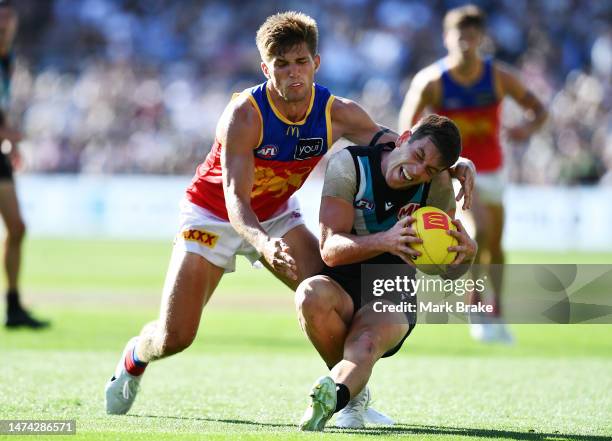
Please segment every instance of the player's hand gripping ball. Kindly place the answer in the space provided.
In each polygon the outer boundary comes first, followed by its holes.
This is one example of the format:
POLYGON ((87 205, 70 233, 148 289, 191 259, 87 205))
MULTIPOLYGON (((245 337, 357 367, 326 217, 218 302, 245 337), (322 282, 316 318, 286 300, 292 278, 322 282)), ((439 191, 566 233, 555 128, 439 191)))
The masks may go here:
POLYGON ((443 211, 434 207, 422 207, 414 212, 412 215, 415 219, 413 227, 416 231, 417 236, 422 239, 423 243, 417 244, 412 244, 413 248, 422 254, 412 258, 418 269, 427 274, 434 275, 439 275, 446 272, 446 266, 454 261, 456 257, 456 252, 449 252, 447 248, 458 244, 457 240, 446 232, 449 230, 457 230, 450 217, 443 211))

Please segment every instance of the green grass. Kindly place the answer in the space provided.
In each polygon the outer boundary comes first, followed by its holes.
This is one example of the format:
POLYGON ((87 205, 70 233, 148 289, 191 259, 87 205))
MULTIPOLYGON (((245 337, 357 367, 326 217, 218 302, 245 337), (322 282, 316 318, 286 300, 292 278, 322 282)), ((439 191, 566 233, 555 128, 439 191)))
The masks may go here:
MULTIPOLYGON (((204 315, 197 340, 185 353, 150 365, 141 392, 129 416, 107 417, 103 410, 103 385, 111 374, 124 342, 157 314, 157 300, 170 251, 170 244, 127 242, 33 240, 28 243, 23 282, 27 296, 39 314, 53 320, 53 328, 38 333, 0 330, 0 418, 77 419, 77 436, 52 437, 59 440, 259 440, 278 439, 355 440, 359 439, 466 440, 612 440, 612 325, 547 325, 513 326, 518 343, 510 348, 477 344, 469 338, 467 327, 460 325, 419 325, 398 355, 377 364, 370 383, 378 409, 393 416, 399 423, 392 427, 341 431, 332 427, 323 434, 296 433, 295 426, 305 408, 309 386, 326 368, 300 331, 291 304, 291 293, 263 271, 253 271, 241 262, 238 273, 225 277, 204 315)), ((605 262, 611 255, 550 255, 514 254, 510 260, 545 259, 552 263, 605 262)), ((9 436, 7 440, 45 438, 9 436)))

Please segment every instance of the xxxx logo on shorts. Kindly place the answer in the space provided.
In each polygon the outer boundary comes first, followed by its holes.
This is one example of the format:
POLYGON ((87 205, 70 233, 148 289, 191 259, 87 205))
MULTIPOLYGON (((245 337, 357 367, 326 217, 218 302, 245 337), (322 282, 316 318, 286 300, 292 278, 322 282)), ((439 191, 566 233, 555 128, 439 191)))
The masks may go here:
POLYGON ((198 242, 205 246, 210 248, 214 248, 219 236, 204 230, 200 230, 190 229, 191 230, 186 230, 181 233, 182 236, 185 240, 198 242))

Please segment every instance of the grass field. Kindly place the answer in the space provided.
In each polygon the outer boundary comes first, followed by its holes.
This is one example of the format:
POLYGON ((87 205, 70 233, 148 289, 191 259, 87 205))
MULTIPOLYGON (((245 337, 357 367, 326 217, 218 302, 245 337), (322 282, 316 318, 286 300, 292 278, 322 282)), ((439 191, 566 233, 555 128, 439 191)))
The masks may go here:
MULTIPOLYGON (((28 242, 24 271, 24 294, 39 314, 54 321, 52 329, 38 333, 0 330, 0 418, 77 419, 77 435, 50 438, 76 440, 193 440, 311 439, 324 440, 405 438, 412 440, 504 439, 517 440, 612 440, 612 325, 527 325, 513 327, 518 343, 510 348, 480 345, 470 340, 465 325, 419 325, 398 355, 378 363, 370 383, 378 409, 396 418, 397 426, 344 431, 331 427, 323 434, 298 433, 295 426, 306 406, 309 386, 326 369, 300 331, 292 307, 292 294, 263 271, 250 270, 242 260, 238 273, 225 278, 205 312, 198 339, 184 354, 151 365, 142 383, 142 390, 129 416, 106 417, 103 407, 103 388, 126 340, 157 315, 158 297, 170 251, 169 243, 33 240, 28 242)), ((514 254, 510 256, 513 262, 611 263, 612 254, 582 255, 514 254)), ((8 440, 44 438, 9 436, 8 440)))

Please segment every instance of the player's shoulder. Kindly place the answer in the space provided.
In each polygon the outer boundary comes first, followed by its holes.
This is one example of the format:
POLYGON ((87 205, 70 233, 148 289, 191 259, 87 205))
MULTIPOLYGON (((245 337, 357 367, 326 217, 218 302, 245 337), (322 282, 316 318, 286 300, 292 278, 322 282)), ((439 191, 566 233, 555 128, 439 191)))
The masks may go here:
POLYGON ((442 70, 439 62, 435 62, 418 71, 413 80, 413 81, 420 85, 424 87, 434 84, 440 81, 442 77, 442 70))
POLYGON ((354 166, 350 151, 346 148, 341 149, 334 152, 329 156, 328 169, 333 169, 337 167, 337 166, 344 167, 348 164, 352 167, 354 166))
POLYGON ((518 79, 519 74, 517 69, 511 65, 505 62, 498 60, 491 60, 492 68, 495 75, 499 78, 503 80, 509 79, 510 80, 514 80, 518 79))
POLYGON ((355 176, 355 164, 351 154, 347 147, 334 152, 330 155, 326 170, 326 178, 336 178, 342 176, 355 176))
POLYGON ((411 85, 411 89, 422 97, 428 104, 434 104, 438 102, 440 98, 441 86, 442 70, 438 62, 436 62, 426 67, 417 73, 413 79, 411 85))
POLYGON ((248 90, 239 93, 235 93, 227 105, 224 114, 225 118, 230 118, 236 122, 242 122, 248 124, 255 123, 259 123, 260 117, 260 112, 257 104, 248 90))
POLYGON ((344 97, 336 96, 331 106, 332 117, 340 118, 349 115, 353 112, 363 110, 359 104, 352 100, 344 97))
POLYGON ((234 95, 225 108, 222 115, 219 120, 217 126, 216 135, 218 139, 223 141, 231 134, 238 137, 248 139, 254 139, 261 138, 261 133, 263 128, 261 114, 256 104, 247 91, 234 95))
POLYGON ((514 95, 517 94, 521 94, 525 86, 521 80, 520 75, 517 69, 509 64, 498 60, 492 60, 492 66, 498 95, 502 97, 508 94, 514 95))
POLYGON ((350 128, 358 127, 359 126, 369 119, 367 112, 356 102, 348 98, 336 96, 331 106, 330 113, 331 120, 336 124, 341 124, 341 127, 350 128))

